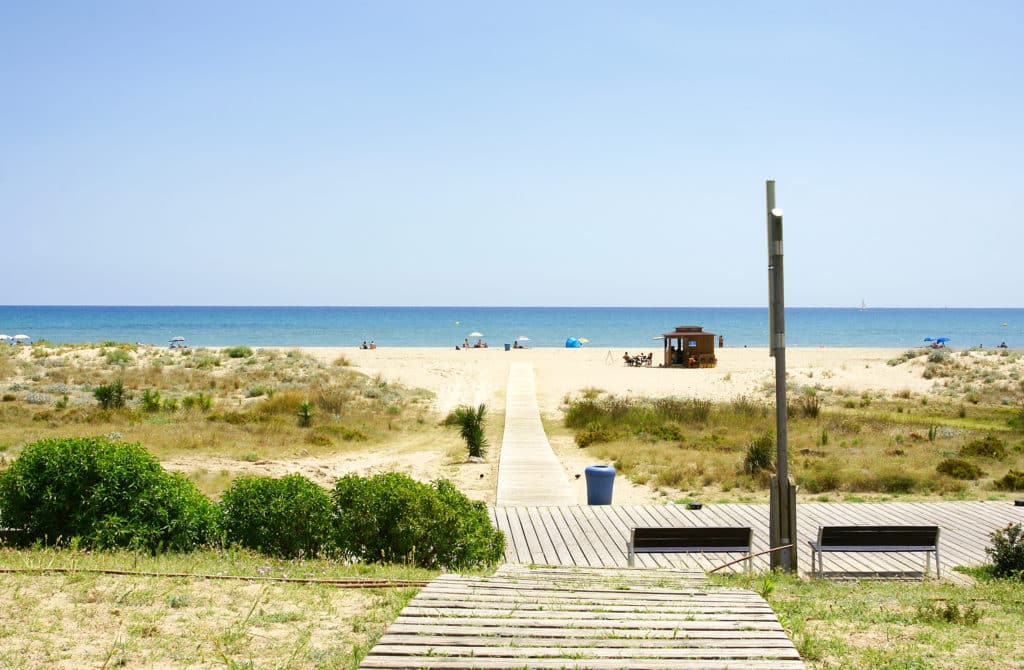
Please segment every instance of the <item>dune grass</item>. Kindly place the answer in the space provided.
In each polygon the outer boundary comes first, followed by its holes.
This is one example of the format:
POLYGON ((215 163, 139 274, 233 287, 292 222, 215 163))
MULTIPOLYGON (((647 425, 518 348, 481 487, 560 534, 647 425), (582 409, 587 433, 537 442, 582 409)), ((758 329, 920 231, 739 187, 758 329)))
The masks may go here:
POLYGON ((1005 580, 983 580, 967 587, 943 582, 841 581, 795 578, 779 573, 752 577, 740 574, 712 578, 716 584, 754 589, 768 600, 810 669, 879 670, 1017 670, 1024 659, 1024 637, 1018 631, 1024 616, 1024 600, 1020 599, 1021 583, 1005 580))
MULTIPOLYGON (((0 609, 0 666, 5 668, 156 667, 233 668, 354 668, 418 588, 340 589, 329 585, 207 580, 185 577, 118 576, 82 572, 67 574, 0 574, 0 597, 8 606, 0 609)), ((332 578, 363 577, 387 579, 430 580, 435 572, 399 566, 347 566, 320 560, 275 560, 246 551, 210 551, 152 556, 118 552, 87 552, 48 550, 0 550, 0 565, 7 567, 61 567, 115 569, 150 572, 332 578)))

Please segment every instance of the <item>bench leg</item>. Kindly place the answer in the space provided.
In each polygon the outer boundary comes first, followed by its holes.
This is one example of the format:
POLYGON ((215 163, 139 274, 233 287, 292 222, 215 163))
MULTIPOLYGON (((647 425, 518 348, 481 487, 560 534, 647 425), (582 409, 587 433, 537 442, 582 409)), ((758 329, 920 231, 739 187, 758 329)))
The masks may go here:
POLYGON ((939 551, 937 545, 934 553, 935 557, 936 571, 936 575, 937 579, 941 579, 941 568, 939 551))
POLYGON ((635 559, 635 554, 632 547, 630 543, 627 543, 626 548, 627 548, 628 562, 628 567, 634 567, 635 559))

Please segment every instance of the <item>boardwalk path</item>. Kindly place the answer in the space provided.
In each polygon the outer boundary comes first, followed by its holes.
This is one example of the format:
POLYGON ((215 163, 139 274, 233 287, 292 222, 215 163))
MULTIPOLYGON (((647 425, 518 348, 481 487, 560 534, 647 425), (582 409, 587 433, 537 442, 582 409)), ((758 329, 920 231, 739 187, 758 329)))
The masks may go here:
MULTIPOLYGON (((764 504, 720 504, 692 511, 681 505, 543 507, 539 506, 493 507, 491 517, 507 538, 506 560, 510 563, 590 566, 626 566, 625 543, 633 526, 749 526, 754 530, 754 552, 768 549, 768 506, 764 504)), ((989 545, 991 532, 1010 523, 1024 523, 1024 507, 1015 507, 1011 501, 972 502, 900 503, 802 503, 798 505, 799 559, 802 573, 810 570, 808 540, 816 538, 818 525, 937 525, 941 527, 940 550, 944 578, 956 579, 959 574, 947 569, 957 565, 976 565, 986 562, 985 547, 989 545)), ((825 557, 825 573, 903 573, 920 571, 925 563, 923 554, 830 554, 825 557)), ((650 554, 637 556, 637 566, 683 566, 689 569, 707 569, 736 556, 665 555, 650 554)), ((755 558, 754 569, 768 569, 768 557, 755 558)))
POLYGON ((433 581, 412 600, 359 667, 363 668, 525 668, 606 669, 799 670, 805 667, 767 602, 750 591, 709 587, 701 574, 674 571, 570 569, 566 568, 533 570, 520 566, 503 566, 494 577, 443 576, 433 581))
POLYGON ((574 505, 578 502, 561 463, 552 451, 542 424, 536 398, 533 369, 531 363, 511 363, 506 398, 505 428, 499 463, 496 502, 497 506, 516 505, 574 505))

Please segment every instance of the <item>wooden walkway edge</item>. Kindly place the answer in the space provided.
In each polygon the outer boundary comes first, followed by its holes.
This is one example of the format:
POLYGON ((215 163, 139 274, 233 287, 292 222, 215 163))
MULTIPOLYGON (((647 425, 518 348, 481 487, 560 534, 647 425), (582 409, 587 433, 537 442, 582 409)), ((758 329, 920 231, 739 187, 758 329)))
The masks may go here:
POLYGON ((805 667, 767 602, 748 590, 710 587, 700 573, 665 570, 533 569, 522 566, 503 566, 493 577, 441 576, 434 580, 413 599, 361 663, 360 668, 496 669, 500 668, 603 669, 799 670, 805 667))

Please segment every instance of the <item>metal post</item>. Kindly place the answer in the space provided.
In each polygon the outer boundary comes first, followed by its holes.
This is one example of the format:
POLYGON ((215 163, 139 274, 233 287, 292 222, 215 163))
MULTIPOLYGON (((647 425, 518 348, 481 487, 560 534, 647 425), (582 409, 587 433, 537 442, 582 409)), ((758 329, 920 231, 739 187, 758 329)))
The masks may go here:
POLYGON ((770 355, 775 357, 777 473, 771 480, 770 495, 770 538, 773 547, 794 546, 771 554, 771 567, 791 572, 797 572, 795 487, 788 474, 788 452, 785 341, 783 258, 783 212, 775 207, 775 180, 768 180, 766 186, 769 287, 769 333, 770 355))

